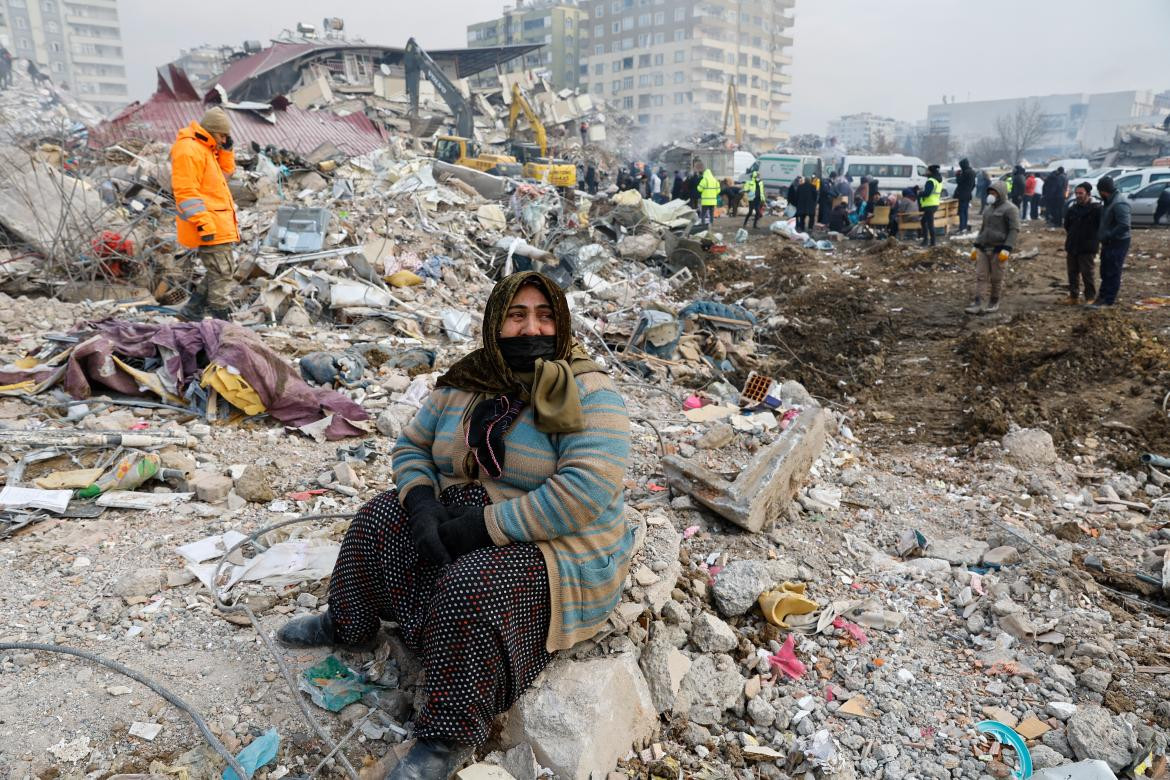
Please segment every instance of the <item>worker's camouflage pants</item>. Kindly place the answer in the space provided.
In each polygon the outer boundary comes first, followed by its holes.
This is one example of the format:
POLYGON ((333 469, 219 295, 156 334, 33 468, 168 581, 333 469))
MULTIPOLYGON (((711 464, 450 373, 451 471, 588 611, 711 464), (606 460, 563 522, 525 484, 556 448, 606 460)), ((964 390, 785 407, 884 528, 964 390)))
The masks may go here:
POLYGON ((230 295, 232 290, 237 284, 234 278, 236 267, 233 250, 235 244, 223 244, 199 249, 198 254, 206 272, 196 291, 205 297, 205 306, 214 314, 222 314, 230 311, 232 307, 230 295))

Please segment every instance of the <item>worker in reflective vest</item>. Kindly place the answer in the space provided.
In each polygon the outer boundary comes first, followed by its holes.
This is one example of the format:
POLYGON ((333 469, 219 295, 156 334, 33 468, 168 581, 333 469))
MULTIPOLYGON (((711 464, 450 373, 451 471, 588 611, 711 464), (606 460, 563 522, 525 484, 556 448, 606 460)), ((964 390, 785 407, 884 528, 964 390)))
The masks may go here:
POLYGON ((929 165, 927 181, 919 198, 919 203, 922 214, 922 246, 934 246, 936 242, 934 227, 934 216, 941 202, 942 188, 942 178, 940 172, 940 165, 929 165))
POLYGON ((754 165, 746 187, 749 203, 749 208, 743 223, 743 228, 747 226, 748 220, 754 217, 753 230, 757 227, 763 208, 765 200, 765 193, 764 184, 759 175, 758 167, 754 165))
POLYGON ((700 200, 700 221, 709 226, 713 224, 715 207, 721 190, 720 184, 709 168, 705 168, 697 186, 700 200))

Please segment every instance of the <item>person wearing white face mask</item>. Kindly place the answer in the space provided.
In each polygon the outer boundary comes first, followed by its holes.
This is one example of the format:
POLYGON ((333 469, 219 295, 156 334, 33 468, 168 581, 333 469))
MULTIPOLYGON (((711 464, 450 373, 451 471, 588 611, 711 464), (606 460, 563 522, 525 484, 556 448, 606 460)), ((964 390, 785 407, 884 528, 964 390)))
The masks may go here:
POLYGON ((976 288, 974 300, 964 311, 969 314, 993 313, 999 309, 1005 266, 1018 237, 1020 220, 1019 209, 1007 199, 1006 185, 999 180, 990 185, 988 204, 970 258, 975 262, 976 288), (984 292, 988 292, 987 303, 984 307, 984 292))

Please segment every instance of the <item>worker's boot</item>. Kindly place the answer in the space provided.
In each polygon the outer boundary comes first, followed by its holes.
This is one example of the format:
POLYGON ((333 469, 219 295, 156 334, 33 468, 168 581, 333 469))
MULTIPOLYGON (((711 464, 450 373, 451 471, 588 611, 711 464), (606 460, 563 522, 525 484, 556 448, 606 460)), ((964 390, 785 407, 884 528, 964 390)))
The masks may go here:
POLYGON ((444 740, 432 740, 420 739, 398 763, 385 780, 449 780, 473 754, 473 748, 444 740))
POLYGON ((188 322, 198 321, 202 319, 205 313, 206 295, 200 292, 196 292, 191 294, 183 308, 179 312, 177 316, 181 319, 188 322))
POLYGON ((983 309, 983 313, 996 313, 999 309, 999 300, 996 298, 992 298, 989 302, 988 306, 983 309))
POLYGON ((981 298, 976 297, 973 302, 964 309, 965 313, 974 315, 982 312, 983 310, 981 298))

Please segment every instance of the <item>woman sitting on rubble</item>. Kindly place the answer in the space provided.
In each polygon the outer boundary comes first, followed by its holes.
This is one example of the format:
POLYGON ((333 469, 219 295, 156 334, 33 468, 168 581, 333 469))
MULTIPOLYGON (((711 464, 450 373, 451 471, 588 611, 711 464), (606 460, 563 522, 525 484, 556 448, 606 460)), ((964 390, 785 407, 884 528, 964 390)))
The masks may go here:
POLYGON ((395 489, 380 494, 360 510, 345 536, 331 580, 328 611, 292 620, 278 632, 278 639, 291 646, 370 646, 383 619, 397 621, 403 640, 418 653, 425 671, 425 701, 416 719, 416 743, 389 776, 390 780, 449 778, 487 737, 494 715, 506 711, 557 652, 595 634, 619 600, 634 539, 623 517, 623 480, 629 452, 629 423, 624 403, 607 374, 574 341, 566 297, 549 278, 531 271, 501 279, 490 294, 483 320, 483 345, 445 373, 392 450, 395 489))

